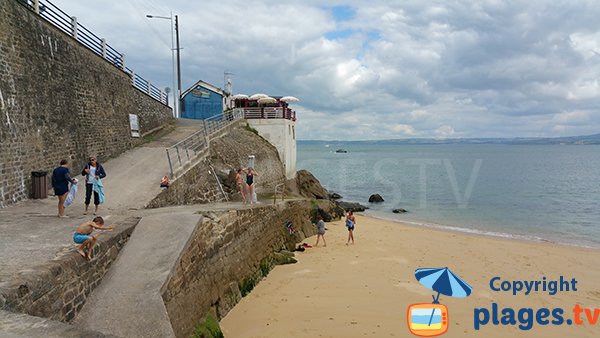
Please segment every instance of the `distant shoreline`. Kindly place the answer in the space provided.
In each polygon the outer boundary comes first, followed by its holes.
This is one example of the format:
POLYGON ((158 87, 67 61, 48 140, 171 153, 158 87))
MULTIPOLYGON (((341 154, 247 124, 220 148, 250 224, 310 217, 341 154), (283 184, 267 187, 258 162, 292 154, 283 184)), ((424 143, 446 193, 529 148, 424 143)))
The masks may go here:
POLYGON ((429 145, 452 144, 487 144, 510 145, 600 145, 600 134, 593 134, 595 135, 575 136, 552 138, 521 137, 517 138, 447 138, 443 139, 427 138, 388 139, 380 140, 358 140, 354 141, 340 140, 298 140, 298 144, 327 144, 331 143, 338 144, 369 144, 412 145, 429 145))

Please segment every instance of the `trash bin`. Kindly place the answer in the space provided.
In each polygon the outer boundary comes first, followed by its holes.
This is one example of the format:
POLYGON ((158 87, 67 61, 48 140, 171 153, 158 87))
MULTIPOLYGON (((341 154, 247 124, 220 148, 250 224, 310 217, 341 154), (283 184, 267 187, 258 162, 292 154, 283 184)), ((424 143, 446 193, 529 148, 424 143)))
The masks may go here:
POLYGON ((33 199, 43 199, 47 198, 47 171, 32 171, 32 185, 33 199))

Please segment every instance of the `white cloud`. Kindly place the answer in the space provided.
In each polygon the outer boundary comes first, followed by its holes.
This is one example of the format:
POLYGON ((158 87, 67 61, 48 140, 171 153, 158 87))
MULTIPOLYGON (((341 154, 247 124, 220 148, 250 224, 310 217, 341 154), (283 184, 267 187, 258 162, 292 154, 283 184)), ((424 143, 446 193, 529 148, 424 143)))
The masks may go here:
POLYGON ((222 86, 224 70, 233 72, 234 91, 247 94, 266 92, 273 95, 294 95, 302 99, 298 107, 298 138, 303 139, 378 139, 400 137, 552 136, 594 133, 600 131, 600 35, 597 28, 600 7, 593 1, 552 2, 539 0, 507 2, 494 0, 453 2, 437 1, 345 1, 357 14, 348 20, 336 22, 329 7, 316 0, 268 1, 224 1, 218 2, 137 0, 92 2, 52 0, 63 10, 127 55, 128 65, 145 78, 160 86, 172 86, 169 21, 145 18, 145 14, 166 15, 171 11, 179 16, 181 32, 183 86, 187 87, 200 79, 222 86), (333 31, 347 32, 340 38, 326 38, 333 31))

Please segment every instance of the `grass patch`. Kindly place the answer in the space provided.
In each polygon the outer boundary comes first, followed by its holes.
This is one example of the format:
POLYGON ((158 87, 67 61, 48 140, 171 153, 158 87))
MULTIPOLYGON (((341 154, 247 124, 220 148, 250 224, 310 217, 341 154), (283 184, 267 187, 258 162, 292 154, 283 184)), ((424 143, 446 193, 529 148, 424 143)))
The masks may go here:
POLYGON ((240 290, 242 297, 244 297, 251 292, 256 285, 257 282, 256 277, 252 276, 243 280, 241 284, 240 285, 240 290))
POLYGON ((255 128, 251 127, 247 122, 246 125, 244 128, 248 131, 249 131, 257 135, 259 135, 258 131, 255 128))
POLYGON ((264 260, 260 262, 260 271, 262 276, 265 277, 267 276, 271 269, 271 265, 267 259, 264 260))
POLYGON ((218 322, 212 313, 209 313, 206 318, 205 321, 197 326, 196 327, 192 336, 192 338, 225 338, 221 330, 218 322))

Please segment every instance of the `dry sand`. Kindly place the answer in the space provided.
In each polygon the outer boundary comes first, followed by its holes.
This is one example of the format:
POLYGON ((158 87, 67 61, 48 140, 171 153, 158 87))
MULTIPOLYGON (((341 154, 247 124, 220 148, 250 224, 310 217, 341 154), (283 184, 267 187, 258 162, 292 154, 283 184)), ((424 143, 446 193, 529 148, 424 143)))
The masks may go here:
MULTIPOLYGON (((342 221, 327 223, 327 247, 312 248, 296 254, 299 263, 277 267, 220 322, 226 337, 412 337, 407 327, 407 309, 410 304, 431 302, 432 291, 422 286, 414 277, 414 269, 422 267, 449 267, 473 287, 473 293, 467 298, 440 297, 440 302, 449 308, 449 331, 442 337, 600 337, 600 318, 596 325, 540 325, 535 322, 529 331, 520 330, 516 325, 483 325, 478 332, 474 328, 474 308, 490 308, 494 301, 500 308, 511 307, 517 311, 522 308, 565 308, 564 320, 573 318, 573 306, 577 303, 589 308, 600 308, 600 250, 564 246, 551 243, 528 242, 415 227, 358 215, 355 234, 356 245, 345 246, 347 233, 342 221), (560 292, 552 296, 545 292, 514 296, 509 292, 494 292, 489 287, 490 279, 497 275, 504 280, 526 280, 557 279, 562 275, 567 279, 576 278, 578 291, 560 292)), ((311 245, 315 244, 316 236, 305 240, 311 245)))

